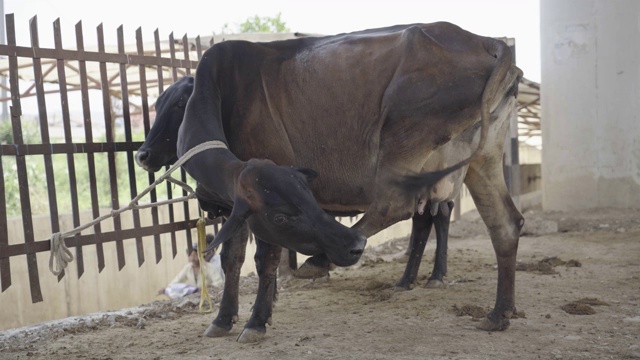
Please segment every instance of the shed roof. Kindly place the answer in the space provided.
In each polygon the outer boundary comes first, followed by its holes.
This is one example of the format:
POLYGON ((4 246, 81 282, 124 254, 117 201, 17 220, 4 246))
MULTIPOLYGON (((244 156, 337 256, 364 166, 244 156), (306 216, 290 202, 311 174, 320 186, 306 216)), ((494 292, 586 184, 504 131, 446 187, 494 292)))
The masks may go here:
MULTIPOLYGON (((244 40, 258 42, 263 42, 321 35, 297 33, 267 33, 227 34, 202 37, 174 39, 172 33, 167 40, 141 44, 126 44, 121 51, 115 46, 106 47, 104 52, 124 56, 137 56, 141 55, 156 56, 160 54, 163 58, 170 59, 176 64, 190 64, 194 66, 183 66, 194 68, 200 54, 214 43, 230 40, 244 40)), ((115 98, 122 99, 123 91, 127 90, 132 115, 141 112, 142 108, 139 97, 141 96, 141 79, 144 73, 147 95, 154 101, 165 86, 192 71, 179 67, 162 66, 161 78, 158 74, 157 66, 146 66, 142 72, 141 66, 108 62, 105 65, 108 80, 109 92, 115 98), (126 76, 120 75, 123 67, 126 71, 126 76), (122 80, 126 80, 126 87, 123 86, 122 80)), ((521 142, 540 135, 540 84, 524 78, 519 84, 518 105, 518 132, 521 142)), ((48 84, 45 88, 47 93, 57 93, 59 80, 57 67, 59 61, 63 63, 66 74, 67 91, 76 91, 81 89, 80 68, 77 61, 64 61, 48 58, 40 58, 43 82, 48 84)), ((18 57, 19 78, 28 84, 21 92, 21 98, 36 96, 33 65, 34 59, 27 57, 18 57)), ((102 89, 100 63, 93 61, 85 61, 89 89, 102 89)), ((9 64, 7 58, 1 58, 0 63, 0 76, 9 77, 9 64)), ((85 52, 97 52, 98 48, 85 48, 85 52)), ((0 102, 11 101, 10 96, 0 98, 0 102)), ((0 84, 0 88, 4 88, 9 91, 8 86, 0 84)))

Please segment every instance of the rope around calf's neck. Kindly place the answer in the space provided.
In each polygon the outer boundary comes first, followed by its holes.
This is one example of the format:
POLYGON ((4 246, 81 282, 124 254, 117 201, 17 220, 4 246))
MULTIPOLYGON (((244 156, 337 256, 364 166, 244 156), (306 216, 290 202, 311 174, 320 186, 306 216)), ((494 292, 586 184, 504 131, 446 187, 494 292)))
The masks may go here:
POLYGON ((176 163, 148 187, 131 200, 131 202, 126 206, 117 210, 113 210, 108 214, 99 217, 90 222, 77 227, 72 230, 61 233, 60 232, 52 234, 50 241, 50 249, 49 270, 56 276, 62 273, 69 263, 74 259, 73 255, 66 245, 64 239, 77 234, 88 228, 97 224, 109 218, 115 217, 126 211, 136 209, 141 209, 185 201, 196 198, 195 192, 190 186, 185 183, 170 177, 170 174, 180 167, 193 156, 205 150, 217 148, 228 148, 224 142, 217 140, 213 140, 198 145, 192 148, 180 157, 176 163), (189 195, 174 199, 167 200, 150 204, 138 205, 138 201, 164 180, 166 180, 179 186, 189 193, 189 195))

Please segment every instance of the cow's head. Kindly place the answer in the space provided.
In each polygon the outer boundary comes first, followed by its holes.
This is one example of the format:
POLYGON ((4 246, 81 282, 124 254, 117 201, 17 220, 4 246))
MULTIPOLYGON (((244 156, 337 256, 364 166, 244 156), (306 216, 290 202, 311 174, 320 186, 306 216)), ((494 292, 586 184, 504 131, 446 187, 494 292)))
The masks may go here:
POLYGON ((285 247, 307 255, 325 254, 337 266, 350 266, 358 261, 366 244, 366 238, 360 233, 341 224, 321 209, 309 189, 308 183, 318 174, 311 170, 277 165, 270 161, 253 159, 248 161, 236 180, 233 209, 228 219, 220 230, 210 247, 214 247, 230 238, 247 221, 253 233, 259 238, 267 242, 285 247))
POLYGON ((135 158, 137 163, 147 171, 154 172, 158 170, 163 166, 173 164, 177 159, 177 142, 178 130, 183 120, 186 105, 193 91, 194 83, 194 78, 191 76, 185 76, 167 88, 158 98, 156 104, 156 119, 148 135, 136 154, 135 158))

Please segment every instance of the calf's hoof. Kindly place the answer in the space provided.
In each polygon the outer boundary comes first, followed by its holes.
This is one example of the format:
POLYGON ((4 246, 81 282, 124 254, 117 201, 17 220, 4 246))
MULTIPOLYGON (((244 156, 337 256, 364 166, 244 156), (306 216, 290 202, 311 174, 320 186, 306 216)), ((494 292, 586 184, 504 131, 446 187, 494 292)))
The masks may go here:
POLYGON ((204 336, 215 338, 218 337, 222 337, 226 336, 230 333, 230 329, 225 329, 214 324, 212 324, 204 331, 204 336))
POLYGON ((425 285, 425 288, 432 288, 430 289, 439 288, 445 288, 446 286, 442 280, 433 279, 429 279, 425 285))
POLYGON ((304 279, 315 279, 324 277, 329 276, 329 267, 321 267, 315 266, 305 262, 305 263, 301 265, 298 269, 293 272, 293 276, 297 278, 304 279))
POLYGON ((408 284, 406 284, 398 282, 394 287, 395 291, 408 291, 413 289, 414 287, 414 285, 410 283, 408 284))
POLYGON ((482 320, 476 327, 481 330, 490 331, 504 331, 510 326, 510 322, 509 318, 505 317, 501 317, 496 321, 491 320, 491 314, 482 320))
POLYGON ((257 330, 249 328, 245 328, 240 334, 237 339, 237 342, 242 343, 256 343, 264 339, 266 332, 261 332, 257 330))

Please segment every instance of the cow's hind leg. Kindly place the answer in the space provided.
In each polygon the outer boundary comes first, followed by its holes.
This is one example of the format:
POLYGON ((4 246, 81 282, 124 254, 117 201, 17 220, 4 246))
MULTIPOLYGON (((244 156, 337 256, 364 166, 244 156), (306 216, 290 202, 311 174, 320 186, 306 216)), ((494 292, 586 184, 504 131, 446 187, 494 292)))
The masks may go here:
POLYGON ((259 278, 258 290, 251 317, 238 337, 237 341, 243 343, 250 343, 257 342, 263 339, 266 332, 266 324, 272 325, 272 314, 273 304, 276 294, 276 290, 277 270, 279 265, 282 247, 267 243, 259 239, 256 240, 257 249, 255 257, 256 267, 259 278))
POLYGON ((329 270, 332 270, 332 265, 328 257, 324 254, 319 254, 308 258, 298 269, 293 272, 294 277, 302 279, 315 279, 324 277, 329 276, 329 270))
POLYGON ((408 261, 403 275, 396 285, 396 288, 400 290, 410 290, 415 282, 421 261, 433 222, 433 218, 428 210, 423 213, 424 214, 415 213, 412 218, 412 229, 410 239, 408 261))
POLYGON ((225 281, 223 293, 218 314, 211 324, 204 333, 205 336, 212 337, 220 337, 228 335, 233 326, 238 320, 239 283, 241 269, 245 259, 246 247, 249 235, 248 228, 246 223, 241 230, 229 240, 223 244, 221 254, 221 263, 225 276, 225 281))
POLYGON ((509 319, 515 311, 515 273, 516 257, 520 230, 524 223, 524 219, 514 204, 505 184, 502 170, 501 157, 493 157, 484 161, 480 160, 481 164, 472 164, 466 177, 465 182, 473 198, 479 212, 488 229, 495 252, 498 266, 498 279, 496 301, 493 310, 477 327, 483 330, 491 331, 504 330, 509 327, 509 319))
POLYGON ((283 247, 281 255, 281 260, 278 269, 278 276, 282 278, 291 276, 297 268, 297 254, 295 251, 284 248, 283 247))
POLYGON ((434 224, 437 240, 435 261, 432 273, 426 285, 427 288, 436 288, 444 286, 443 278, 446 274, 447 270, 447 261, 448 239, 449 229, 451 214, 454 204, 454 201, 440 202, 437 213, 434 217, 434 224))

